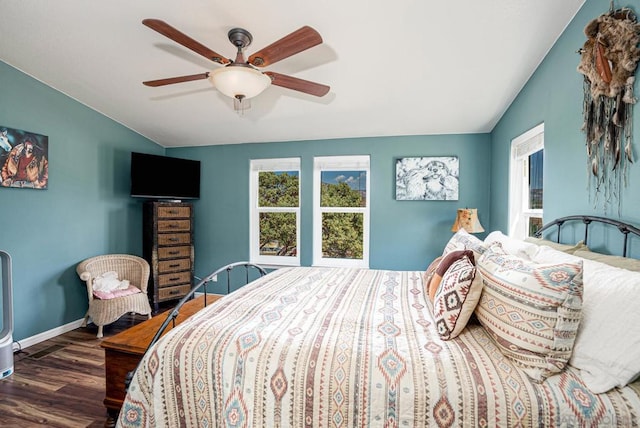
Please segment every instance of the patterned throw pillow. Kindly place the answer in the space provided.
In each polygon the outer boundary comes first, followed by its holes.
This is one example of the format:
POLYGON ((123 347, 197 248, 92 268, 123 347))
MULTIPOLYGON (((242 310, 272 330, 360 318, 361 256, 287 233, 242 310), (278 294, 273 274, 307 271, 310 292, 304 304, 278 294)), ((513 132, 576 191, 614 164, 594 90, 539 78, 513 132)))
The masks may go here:
POLYGON ((477 260, 487 248, 483 241, 467 232, 465 229, 461 228, 452 236, 446 245, 443 252, 443 256, 445 256, 450 252, 456 250, 464 249, 473 250, 477 260))
POLYGON ((431 278, 429 283, 428 292, 430 301, 433 302, 437 291, 441 283, 441 281, 446 272, 453 263, 464 257, 468 257, 473 264, 475 262, 473 250, 455 250, 442 257, 431 278))
POLYGON ((581 316, 583 281, 583 268, 581 260, 574 263, 547 263, 541 264, 525 260, 514 255, 507 255, 500 246, 491 245, 478 261, 477 272, 482 278, 484 285, 479 303, 475 311, 479 321, 495 342, 504 355, 518 365, 535 381, 541 381, 551 375, 561 372, 565 367, 571 355, 581 316))
POLYGON ((476 274, 476 268, 468 257, 464 256, 453 263, 445 273, 434 299, 434 317, 439 336, 444 340, 454 339, 464 329, 478 302, 482 291, 482 281, 473 281, 476 274))

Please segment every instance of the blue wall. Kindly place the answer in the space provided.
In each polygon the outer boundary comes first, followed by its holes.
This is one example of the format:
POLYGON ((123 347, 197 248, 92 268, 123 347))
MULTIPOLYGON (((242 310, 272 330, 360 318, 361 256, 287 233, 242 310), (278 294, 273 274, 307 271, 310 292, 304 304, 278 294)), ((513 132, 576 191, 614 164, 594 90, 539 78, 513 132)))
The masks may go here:
MULTIPOLYGON (((576 70, 580 58, 575 52, 586 41, 582 30, 590 20, 607 11, 608 2, 588 0, 490 135, 410 136, 177 148, 167 150, 107 118, 0 62, 0 125, 49 135, 49 190, 0 188, 0 205, 4 226, 0 235, 0 248, 13 255, 15 338, 20 340, 83 318, 87 305, 85 289, 74 271, 78 262, 92 255, 117 252, 141 254, 141 202, 129 198, 129 152, 140 151, 202 160, 202 198, 195 202, 196 275, 202 276, 226 263, 247 258, 249 245, 248 218, 249 159, 256 158, 301 156, 302 160, 302 263, 311 263, 312 181, 313 156, 346 154, 371 154, 371 268, 422 269, 443 250, 457 207, 477 207, 484 228, 506 230, 509 152, 510 140, 543 121, 545 125, 545 220, 576 213, 616 216, 616 212, 606 212, 588 199, 584 135, 580 130, 582 123, 582 77, 576 70), (456 202, 394 201, 394 164, 398 157, 456 155, 460 160, 460 200, 456 202)), ((629 176, 631 185, 623 192, 621 219, 640 224, 640 200, 632 190, 640 185, 640 166, 632 165, 629 176)), ((640 129, 638 112, 634 118, 634 129, 640 129)))
POLYGON ((489 191, 489 177, 486 166, 490 161, 490 142, 488 134, 472 135, 418 136, 365 138, 233 145, 167 149, 167 155, 202 160, 202 180, 201 199, 195 203, 195 217, 196 275, 203 276, 228 262, 248 259, 249 253, 249 167, 251 159, 282 157, 301 157, 301 264, 310 265, 312 261, 312 228, 313 156, 358 154, 371 155, 371 178, 370 267, 384 269, 424 269, 441 251, 451 235, 450 229, 459 207, 477 207, 481 221, 488 221, 489 191), (460 163, 460 190, 459 201, 395 201, 395 160, 400 157, 457 155, 460 163))
MULTIPOLYGON (((544 221, 574 214, 597 215, 611 217, 636 224, 640 224, 640 200, 637 189, 640 184, 640 140, 636 131, 640 129, 640 112, 636 106, 633 124, 635 130, 634 153, 637 162, 629 168, 629 186, 621 192, 621 208, 619 216, 617 202, 607 209, 600 203, 596 204, 587 187, 588 182, 585 136, 582 131, 583 76, 576 70, 581 57, 575 52, 587 41, 583 29, 592 20, 609 10, 609 2, 588 0, 562 35, 492 132, 491 220, 490 229, 508 230, 508 170, 511 140, 526 131, 543 122, 545 126, 544 199, 544 221)), ((640 243, 632 242, 632 255, 640 257, 640 243)), ((616 8, 630 7, 638 12, 637 4, 624 4, 616 2, 616 8)), ((636 97, 640 95, 636 84, 636 97)))
POLYGON ((77 263, 92 255, 121 252, 141 255, 141 202, 129 197, 129 152, 136 151, 193 158, 202 160, 202 198, 195 202, 196 226, 196 274, 202 276, 228 262, 248 258, 248 218, 249 160, 255 158, 298 156, 302 157, 302 263, 311 264, 312 180, 313 156, 348 154, 371 154, 371 268, 422 269, 439 254, 450 235, 449 230, 458 207, 478 207, 481 221, 489 222, 489 178, 486 167, 490 161, 490 140, 488 134, 373 138, 201 147, 167 150, 60 93, 0 62, 0 82, 4 90, 0 102, 0 125, 46 135, 49 139, 49 189, 43 190, 0 188, 0 204, 5 222, 0 238, 0 248, 10 253, 13 259, 15 339, 20 340, 81 319, 87 309, 86 290, 74 271, 77 263), (407 156, 445 156, 458 155, 460 162, 460 201, 394 201, 395 159, 407 156))
POLYGON ((49 136, 49 181, 47 190, 21 189, 0 187, 0 211, 3 219, 0 234, 0 248, 12 255, 13 267, 14 339, 19 340, 66 324, 83 317, 87 307, 86 289, 75 272, 75 266, 84 258, 103 253, 126 252, 141 255, 141 205, 129 197, 129 174, 130 150, 162 154, 165 149, 0 61, 0 126, 24 130, 49 136))

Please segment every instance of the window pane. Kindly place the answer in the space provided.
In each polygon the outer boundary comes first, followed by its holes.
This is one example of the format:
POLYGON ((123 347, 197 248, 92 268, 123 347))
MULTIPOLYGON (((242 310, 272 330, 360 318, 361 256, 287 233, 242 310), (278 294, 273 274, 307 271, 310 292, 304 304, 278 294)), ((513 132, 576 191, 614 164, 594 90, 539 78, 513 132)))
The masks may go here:
POLYGON ((543 209, 543 150, 536 152, 529 156, 529 209, 543 209))
POLYGON ((298 171, 259 171, 258 207, 299 207, 299 182, 298 171))
POLYGON ((530 217, 529 219, 528 236, 534 236, 537 231, 543 226, 542 219, 541 217, 530 217))
POLYGON ((295 256, 297 251, 296 244, 296 213, 260 213, 259 246, 259 255, 286 256, 295 256))
POLYGON ((324 258, 359 259, 363 258, 363 213, 322 213, 322 253, 324 258))
POLYGON ((366 207, 366 171, 321 171, 321 207, 366 207))

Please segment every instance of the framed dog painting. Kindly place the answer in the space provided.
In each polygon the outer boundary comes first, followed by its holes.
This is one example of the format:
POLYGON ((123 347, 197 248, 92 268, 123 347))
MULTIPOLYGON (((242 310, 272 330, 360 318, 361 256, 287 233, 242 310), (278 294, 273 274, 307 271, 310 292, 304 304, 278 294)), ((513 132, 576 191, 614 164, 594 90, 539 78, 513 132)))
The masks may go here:
POLYGON ((47 189, 48 185, 48 137, 26 131, 0 126, 0 187, 6 187, 40 189, 47 189))
POLYGON ((459 162, 457 156, 447 157, 409 157, 396 159, 396 200, 458 200, 459 194, 459 162))

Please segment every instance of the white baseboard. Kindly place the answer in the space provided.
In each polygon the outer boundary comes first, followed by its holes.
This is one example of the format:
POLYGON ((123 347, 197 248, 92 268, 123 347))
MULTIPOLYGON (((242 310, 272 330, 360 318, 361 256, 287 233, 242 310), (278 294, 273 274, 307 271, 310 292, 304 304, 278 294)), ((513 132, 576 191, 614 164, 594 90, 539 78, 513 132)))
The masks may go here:
POLYGON ((14 341, 14 351, 17 347, 15 342, 19 343, 19 348, 23 349, 27 348, 36 344, 81 327, 84 318, 80 319, 72 322, 38 334, 18 341, 14 341))
MULTIPOLYGON (((18 341, 14 340, 13 349, 24 349, 49 339, 76 329, 82 326, 84 318, 82 318, 61 326, 18 341), (15 344, 18 342, 19 346, 15 344)), ((195 292, 196 296, 204 295, 204 293, 195 292)), ((218 293, 206 293, 209 295, 214 295, 218 293)))
MULTIPOLYGON (((207 295, 211 295, 220 296, 222 297, 226 295, 218 293, 207 292, 207 295)), ((194 295, 194 297, 204 296, 204 292, 195 292, 194 295)))

